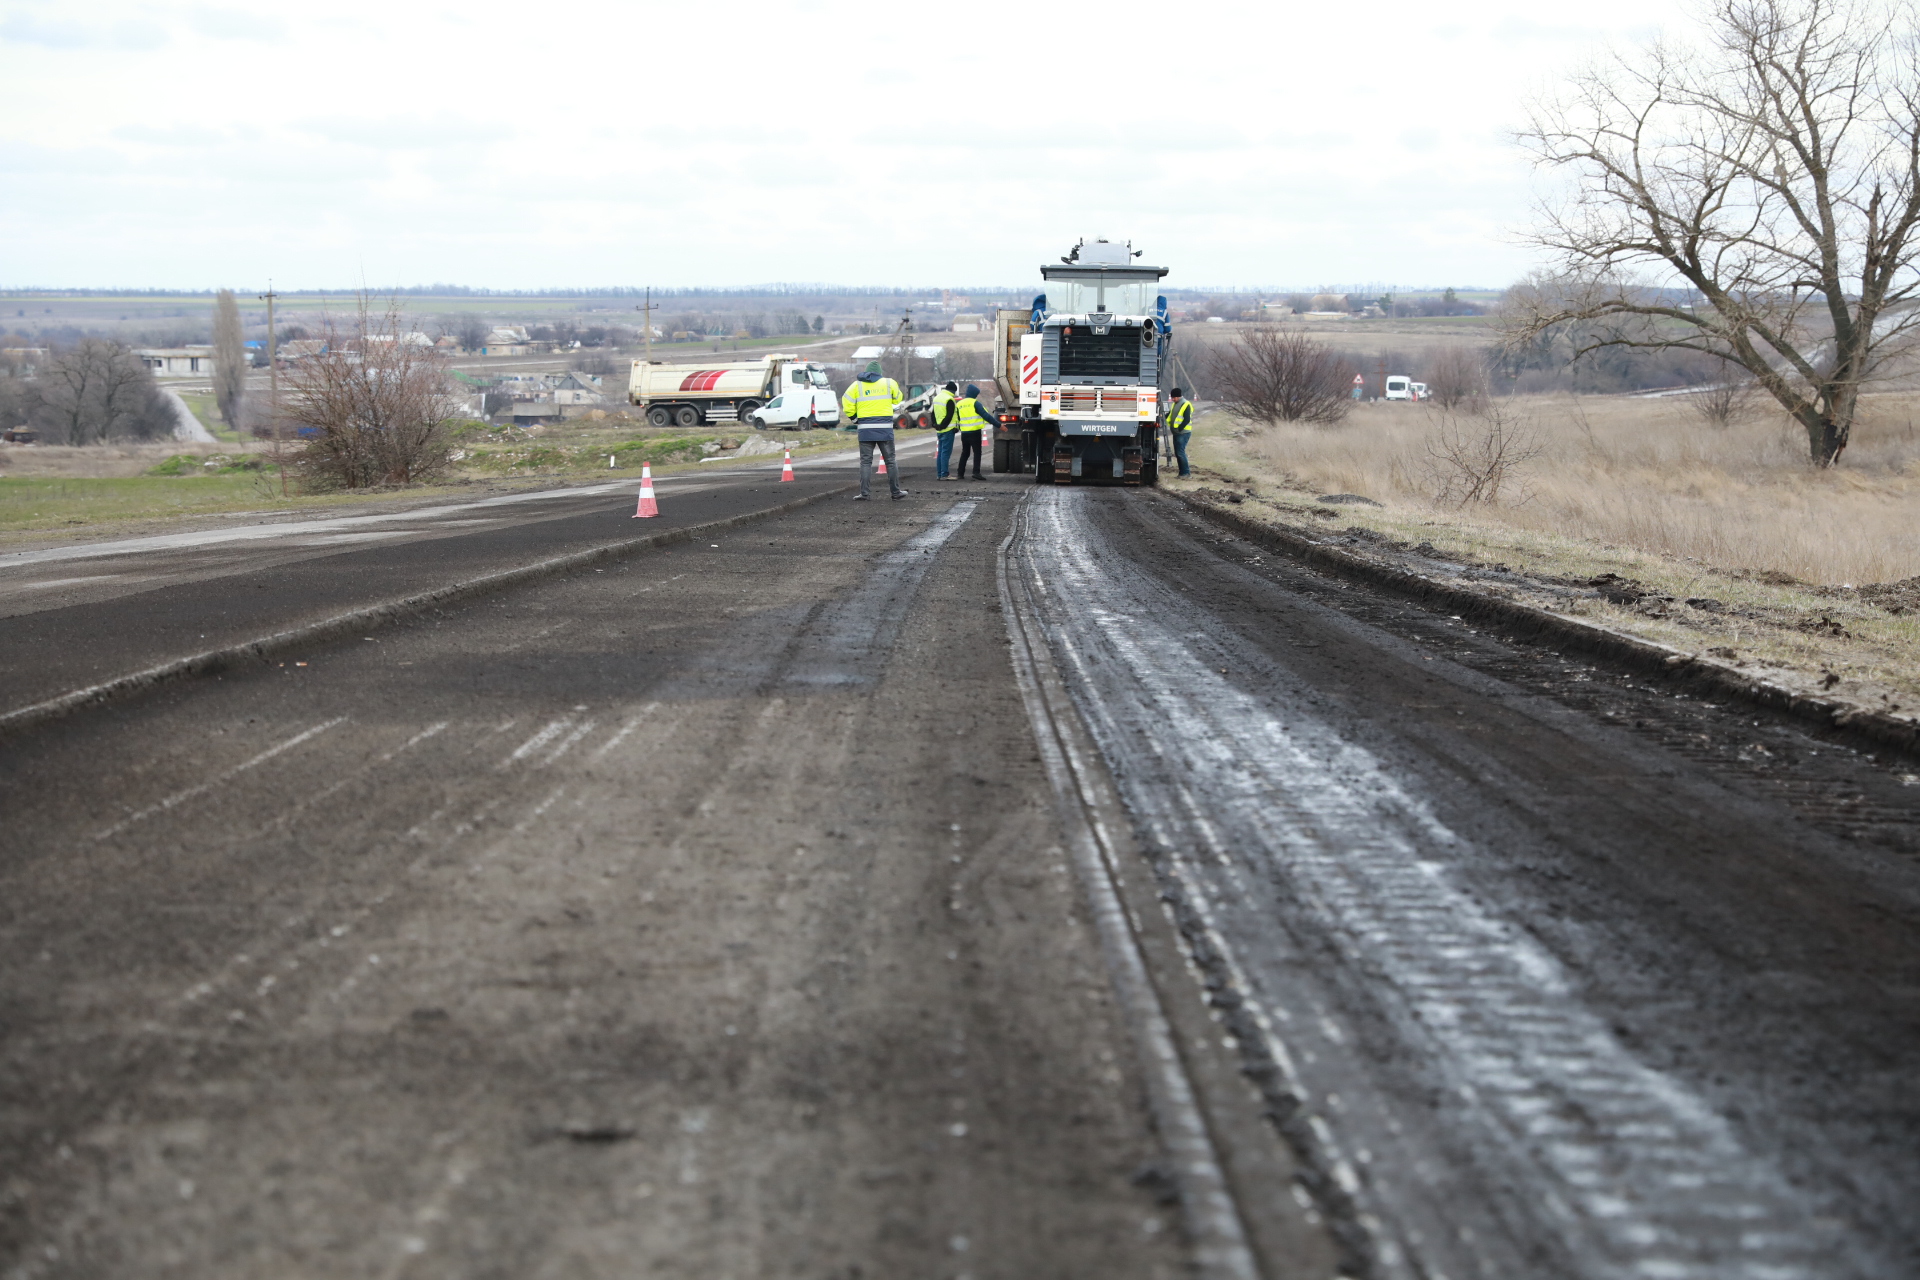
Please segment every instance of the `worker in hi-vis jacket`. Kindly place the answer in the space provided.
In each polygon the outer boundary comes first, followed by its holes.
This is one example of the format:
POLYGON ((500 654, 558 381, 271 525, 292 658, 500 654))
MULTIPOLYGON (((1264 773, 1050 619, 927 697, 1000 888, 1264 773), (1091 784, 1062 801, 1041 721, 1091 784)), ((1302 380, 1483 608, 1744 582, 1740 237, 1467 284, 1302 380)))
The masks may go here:
POLYGON ((1178 465, 1178 475, 1185 478, 1191 474, 1186 450, 1191 434, 1192 404, 1183 397, 1183 389, 1175 386, 1171 392, 1171 400, 1165 416, 1165 423, 1172 434, 1173 447, 1178 465))
POLYGON ((870 361, 862 377, 850 385, 842 397, 842 416, 857 428, 860 458, 860 491, 854 500, 867 500, 870 496, 873 451, 877 445, 885 462, 892 498, 897 500, 909 495, 900 485, 895 453, 894 424, 899 405, 904 398, 897 382, 884 375, 879 361, 870 361))
POLYGON ((930 406, 930 419, 937 433, 936 479, 942 481, 954 479, 949 473, 953 446, 958 427, 957 406, 957 384, 951 380, 934 393, 930 406))
POLYGON ((961 441, 961 450, 956 477, 965 480, 968 460, 972 459, 975 480, 983 479, 981 472, 982 443, 984 432, 989 424, 988 416, 979 404, 980 391, 976 385, 967 384, 965 396, 957 402, 957 423, 961 441))

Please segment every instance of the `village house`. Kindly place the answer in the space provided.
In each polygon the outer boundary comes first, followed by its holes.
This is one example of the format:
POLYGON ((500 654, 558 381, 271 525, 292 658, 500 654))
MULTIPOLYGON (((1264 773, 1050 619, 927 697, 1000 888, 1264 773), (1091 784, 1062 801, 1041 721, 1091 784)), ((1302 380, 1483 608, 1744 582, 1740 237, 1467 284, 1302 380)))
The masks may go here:
POLYGON ((524 356, 532 353, 531 339, 523 327, 496 326, 491 331, 479 354, 490 356, 524 356))

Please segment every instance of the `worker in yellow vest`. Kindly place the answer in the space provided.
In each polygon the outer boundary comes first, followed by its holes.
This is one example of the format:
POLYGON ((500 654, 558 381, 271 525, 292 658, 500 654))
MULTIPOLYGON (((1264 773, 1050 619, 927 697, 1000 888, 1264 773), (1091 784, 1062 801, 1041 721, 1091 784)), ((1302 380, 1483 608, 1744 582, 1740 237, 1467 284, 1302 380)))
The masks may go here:
POLYGON ((957 397, 957 383, 950 381, 934 392, 930 406, 930 419, 937 433, 936 480, 945 481, 955 478, 949 474, 954 438, 958 430, 957 397))
POLYGON ((878 447, 885 462, 892 498, 897 500, 909 495, 900 485, 895 453, 894 422, 903 396, 897 383, 884 375, 878 360, 870 362, 860 379, 851 384, 842 397, 842 418, 856 427, 860 458, 860 491, 854 500, 869 500, 874 448, 878 447))
POLYGON ((1174 387, 1171 392, 1171 400, 1165 415, 1165 424, 1172 434, 1173 446, 1178 466, 1178 475, 1185 478, 1191 474, 1187 454, 1187 446, 1190 438, 1193 409, 1191 403, 1183 398, 1183 390, 1179 387, 1174 387))
POLYGON ((974 469, 973 480, 982 480, 981 463, 983 432, 990 422, 979 403, 979 387, 968 383, 965 396, 957 402, 957 424, 961 442, 961 450, 957 478, 966 479, 967 461, 971 457, 974 469))

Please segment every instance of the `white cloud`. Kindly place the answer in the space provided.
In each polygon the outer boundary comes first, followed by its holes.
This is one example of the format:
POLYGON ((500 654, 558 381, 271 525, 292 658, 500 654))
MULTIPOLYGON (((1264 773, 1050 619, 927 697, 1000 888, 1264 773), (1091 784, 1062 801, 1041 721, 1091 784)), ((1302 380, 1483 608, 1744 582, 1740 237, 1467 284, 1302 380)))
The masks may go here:
POLYGON ((0 24, 10 74, 0 84, 0 114, 11 123, 0 157, 8 284, 193 286, 269 275, 291 285, 448 280, 507 288, 567 283, 739 284, 766 281, 1020 283, 1082 233, 1131 237, 1187 284, 1504 283, 1530 264, 1505 233, 1528 216, 1531 170, 1503 136, 1519 119, 1523 87, 1572 62, 1594 39, 1640 36, 1665 10, 1631 0, 1577 22, 1543 22, 1517 0, 1456 4, 1436 26, 1429 5, 1383 0, 1318 10, 1221 0, 1101 8, 980 0, 963 12, 836 0, 712 7, 586 0, 555 10, 497 2, 272 12, 103 0, 85 7, 14 0, 0 24))

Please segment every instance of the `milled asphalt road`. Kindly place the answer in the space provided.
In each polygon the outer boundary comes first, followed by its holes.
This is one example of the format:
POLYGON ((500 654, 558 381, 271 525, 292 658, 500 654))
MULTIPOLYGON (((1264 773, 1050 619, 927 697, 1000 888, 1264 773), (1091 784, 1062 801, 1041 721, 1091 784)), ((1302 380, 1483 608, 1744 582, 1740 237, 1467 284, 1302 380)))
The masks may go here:
MULTIPOLYGON (((0 1274, 26 1276, 1187 1276, 1192 1182, 1156 1136, 1166 1069, 1191 1086, 1246 1249, 1202 1260, 1207 1276, 1885 1276, 1918 1272, 1920 901, 1912 762, 1866 760, 1781 719, 1679 696, 1274 560, 1150 492, 931 482, 917 462, 907 502, 826 500, 798 511, 453 606, 301 654, 176 683, 0 738, 0 1274), (1116 793, 1109 869, 1177 1053, 1156 1064, 1141 1039, 1009 654, 1001 575, 1016 625, 1045 646, 1090 744, 1073 785, 1116 793)), ((442 513, 368 544, 320 541, 368 525, 0 566, 0 711, 191 651, 673 522, 725 518, 848 481, 844 465, 779 486, 772 471, 662 482, 663 522, 630 521, 631 488, 442 513)))

